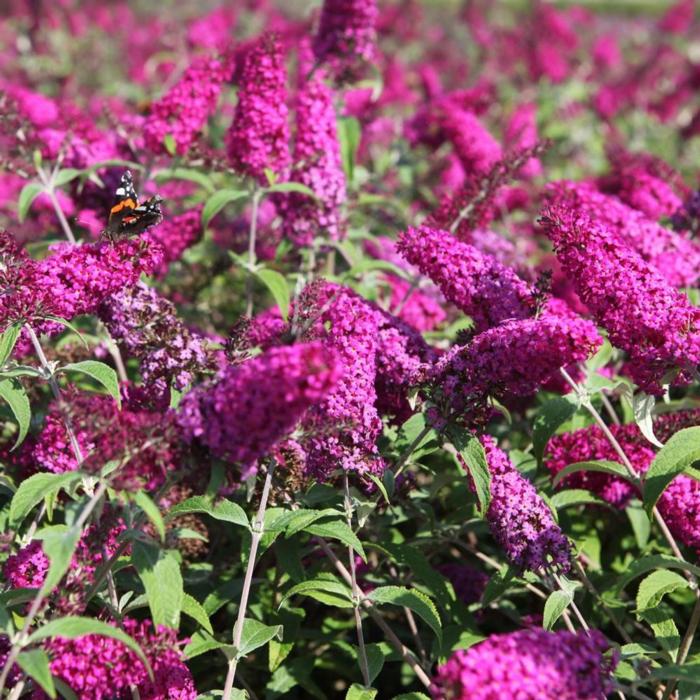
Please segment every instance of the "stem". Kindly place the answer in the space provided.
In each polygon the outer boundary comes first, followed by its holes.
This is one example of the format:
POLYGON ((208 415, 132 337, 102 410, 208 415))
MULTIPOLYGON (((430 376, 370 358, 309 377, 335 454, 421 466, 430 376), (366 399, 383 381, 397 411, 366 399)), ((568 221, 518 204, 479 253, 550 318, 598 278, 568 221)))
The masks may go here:
MULTIPOLYGON (((700 596, 696 595, 696 600, 687 629, 680 645, 676 663, 681 666, 687 658, 694 639, 695 634, 700 623, 700 596)), ((663 700, 667 700, 672 696, 678 681, 670 680, 663 695, 663 700)))
POLYGON ((620 425, 621 423, 614 408, 612 404, 602 389, 600 393, 601 400, 608 414, 615 425, 620 425))
MULTIPOLYGON (((62 397, 60 388, 53 372, 44 353, 39 340, 34 330, 28 323, 24 325, 30 337, 32 344, 51 389, 53 395, 56 400, 62 402, 62 397)), ((66 413, 63 417, 65 426, 73 452, 79 467, 84 460, 82 452, 73 429, 70 418, 66 413)))
MULTIPOLYGON (((113 566, 129 545, 129 541, 124 541, 118 545, 112 556, 98 567, 95 573, 94 580, 85 597, 86 602, 90 600, 96 593, 111 570, 113 566)), ((174 483, 167 478, 154 498, 155 504, 159 504, 163 495, 174 483)), ((148 517, 143 512, 134 519, 131 529, 139 530, 148 517)))
MULTIPOLYGON (((361 604, 386 635, 388 640, 414 672, 421 683, 428 689, 431 685, 431 680, 421 666, 416 656, 401 641, 374 606, 371 601, 358 586, 357 591, 361 604)), ((317 538, 322 549, 328 557, 347 584, 352 585, 351 574, 337 557, 326 541, 321 538, 317 538)))
MULTIPOLYGON (((352 547, 348 545, 348 556, 350 568, 352 593, 354 608, 354 613, 358 642, 358 649, 359 663, 365 688, 369 688, 370 684, 368 662, 365 646, 359 600, 357 579, 356 574, 355 555, 352 547)), ((353 510, 349 487, 349 482, 347 472, 344 472, 344 502, 348 527, 352 530, 352 516, 353 510)))
POLYGON ((107 349, 114 362, 117 373, 120 381, 125 383, 128 382, 128 377, 123 359, 119 348, 106 327, 102 321, 98 321, 98 328, 103 331, 105 338, 104 338, 107 349))
POLYGON ((398 317, 401 313, 412 294, 416 289, 420 280, 420 276, 415 276, 412 280, 410 285, 400 302, 392 312, 393 315, 398 317))
POLYGON ((590 580, 580 562, 574 558, 574 563, 578 576, 588 591, 596 598, 623 639, 627 643, 632 643, 633 641, 631 637, 619 622, 611 609, 607 606, 602 597, 590 580))
POLYGON ((249 264, 248 276, 246 280, 246 315, 251 316, 253 309, 253 273, 252 269, 256 262, 256 246, 257 226, 259 203, 262 196, 262 191, 257 188, 253 191, 252 198, 252 206, 248 246, 248 266, 249 264))
POLYGON ((422 662, 427 665, 428 663, 428 659, 426 651, 420 637, 413 612, 408 607, 404 607, 403 609, 410 630, 419 652, 422 662))
POLYGON ((8 696, 8 700, 18 700, 22 693, 26 684, 26 681, 23 677, 14 687, 8 696))
MULTIPOLYGON (((44 591, 42 587, 33 600, 29 611, 24 620, 22 630, 12 647, 0 674, 0 694, 3 691, 10 671, 29 636, 29 629, 36 616, 43 601, 50 591, 44 591)), ((73 527, 77 530, 81 530, 97 504, 104 494, 107 488, 107 482, 101 482, 88 502, 73 527)))
POLYGON ((237 655, 241 642, 245 617, 258 547, 264 531, 264 517, 274 470, 274 462, 269 462, 258 511, 252 529, 252 536, 250 550, 244 580, 238 614, 233 630, 233 644, 236 656, 230 660, 222 700, 230 700, 233 687, 238 659, 237 655))
MULTIPOLYGON (((581 399, 583 405, 588 411, 600 428, 620 458, 636 485, 640 485, 640 478, 631 463, 620 444, 612 433, 607 425, 593 405, 583 389, 575 382, 564 368, 560 368, 560 372, 565 379, 574 389, 581 399)), ((679 560, 684 561, 684 558, 673 536, 663 518, 655 506, 652 514, 674 554, 679 560)), ((697 583, 696 578, 691 572, 686 572, 687 576, 693 583, 697 583)))
POLYGON ((71 244, 76 245, 77 241, 61 208, 55 193, 53 178, 49 178, 46 174, 43 168, 39 167, 37 171, 46 193, 49 198, 58 219, 63 232, 67 239, 71 244))
MULTIPOLYGON (((494 559, 474 548, 467 545, 456 539, 450 539, 450 542, 459 548, 465 550, 496 570, 501 570, 501 565, 494 559)), ((543 600, 547 600, 547 594, 529 582, 525 582, 525 588, 543 600)), ((562 617, 568 630, 573 633, 576 631, 569 614, 567 610, 563 610, 562 617)))
POLYGON ((394 467, 394 477, 398 476, 402 471, 411 455, 428 433, 432 430, 432 426, 425 426, 399 458, 394 467))
MULTIPOLYGON (((570 604, 569 604, 580 624, 582 628, 588 634, 590 634, 590 629, 586 621, 583 617, 574 600, 572 594, 570 604)), ((566 591, 559 576, 553 572, 552 576, 560 590, 566 593, 566 591)))

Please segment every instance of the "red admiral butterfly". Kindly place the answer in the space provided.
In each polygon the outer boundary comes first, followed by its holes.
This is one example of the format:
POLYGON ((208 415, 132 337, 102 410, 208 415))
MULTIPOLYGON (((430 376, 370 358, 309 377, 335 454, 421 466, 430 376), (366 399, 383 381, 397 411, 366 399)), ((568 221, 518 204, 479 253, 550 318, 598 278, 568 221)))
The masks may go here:
POLYGON ((115 194, 115 202, 110 211, 109 218, 105 234, 111 238, 115 238, 140 234, 148 228, 161 222, 163 217, 160 206, 163 200, 160 196, 156 195, 140 205, 133 183, 132 173, 128 170, 123 175, 115 194))

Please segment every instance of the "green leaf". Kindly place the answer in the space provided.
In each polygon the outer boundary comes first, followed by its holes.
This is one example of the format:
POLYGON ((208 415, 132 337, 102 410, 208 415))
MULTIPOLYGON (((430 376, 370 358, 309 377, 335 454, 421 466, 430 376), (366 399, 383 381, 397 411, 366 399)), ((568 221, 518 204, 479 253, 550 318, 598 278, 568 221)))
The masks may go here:
POLYGON ((361 129, 359 121, 353 117, 341 117, 338 121, 338 136, 343 166, 346 178, 350 184, 354 179, 354 170, 357 151, 360 143, 361 135, 361 129))
POLYGON ((385 663, 386 656, 380 644, 367 644, 365 648, 368 668, 369 682, 371 685, 380 673, 385 663))
POLYGON ((651 670, 650 677, 661 680, 666 680, 673 679, 691 683, 696 685, 700 685, 700 662, 693 664, 685 664, 681 666, 673 665, 669 665, 651 670))
POLYGON ((30 511, 46 497, 57 493, 63 488, 67 488, 80 480, 81 476, 78 472, 69 472, 58 474, 41 472, 33 475, 21 482, 12 499, 9 516, 11 525, 16 526, 27 516, 30 511))
POLYGON ((264 190, 268 193, 296 193, 303 194, 317 200, 317 196, 313 190, 307 186, 297 182, 290 182, 274 184, 264 190))
POLYGON ((182 612, 199 623, 205 630, 211 634, 213 634, 213 629, 209 617, 201 604, 192 596, 185 592, 183 595, 182 606, 182 612))
POLYGON ((52 699, 56 697, 56 691, 50 670, 48 654, 40 648, 21 652, 17 658, 17 662, 24 672, 36 682, 52 699))
POLYGON ((407 273, 396 265, 390 262, 379 260, 367 259, 369 260, 361 260, 354 265, 345 273, 345 277, 350 278, 358 278, 369 272, 378 271, 389 272, 402 279, 407 279, 407 273))
POLYGON ((288 599, 295 595, 303 595, 314 599, 331 606, 345 608, 352 608, 353 604, 351 594, 349 587, 334 577, 328 578, 317 577, 317 578, 299 583, 291 588, 283 597, 280 606, 288 599))
POLYGON ((100 383, 115 400, 121 409, 121 401, 118 377, 114 369, 104 363, 93 360, 86 360, 80 362, 68 364, 59 369, 62 372, 79 372, 85 374, 100 383))
MULTIPOLYGON (((415 413, 401 425, 395 444, 396 449, 399 453, 403 453, 418 437, 426 427, 426 421, 424 413, 415 413)), ((418 451, 422 447, 435 438, 434 432, 430 431, 424 437, 416 447, 415 445, 414 452, 418 451)))
POLYGON ((279 524, 285 527, 286 537, 290 537, 298 532, 303 530, 309 525, 316 521, 330 516, 337 517, 342 517, 342 515, 338 510, 331 508, 320 510, 303 509, 291 512, 287 518, 279 524))
POLYGON ((682 576, 670 570, 662 570, 655 571, 641 581, 637 593, 636 603, 638 612, 653 608, 657 606, 665 595, 681 588, 685 588, 689 586, 688 580, 682 576))
POLYGON ((345 700, 373 700, 377 697, 378 690, 371 688, 366 688, 360 684, 354 683, 348 690, 345 697, 345 700))
POLYGON ((0 381, 0 396, 9 406, 18 424, 18 434, 14 444, 12 450, 16 449, 24 440, 29 430, 31 419, 31 406, 25 391, 20 382, 16 379, 4 379, 0 381))
POLYGON ((558 510, 574 505, 589 504, 594 504, 604 506, 610 505, 591 491, 583 489, 567 489, 555 493, 549 500, 551 505, 558 510))
MULTIPOLYGON (((388 506, 391 504, 390 497, 383 480, 384 479, 384 475, 381 480, 376 476, 368 472, 369 477, 378 489, 388 506)), ((391 469, 386 469, 385 474, 392 474, 391 469)))
POLYGON ((0 336, 0 367, 4 366, 9 358, 14 348, 22 329, 22 323, 14 323, 7 328, 0 336))
POLYGON ((541 465, 548 441, 561 425, 571 418, 578 409, 578 405, 576 399, 572 397, 558 397, 547 401, 539 408, 533 424, 533 454, 541 465))
POLYGON ((139 490, 134 497, 134 501, 146 515, 154 526, 160 537, 161 541, 164 541, 165 537, 165 525, 162 516, 158 507, 154 502, 144 491, 139 490))
POLYGON ((186 659, 190 659, 213 650, 224 650, 233 655, 234 647, 218 641, 209 634, 203 631, 199 631, 191 636, 189 644, 184 648, 184 654, 186 659))
POLYGON ((178 167, 176 168, 166 169, 158 172, 153 176, 156 181, 167 181, 176 179, 189 181, 199 185, 209 193, 213 193, 215 189, 209 177, 205 174, 195 169, 178 167))
POLYGON ((668 606, 660 606, 643 610, 637 613, 638 618, 646 622, 650 626, 659 645, 670 654, 672 661, 676 660, 678 650, 680 642, 680 634, 673 618, 673 610, 668 606))
POLYGON ((138 541, 133 543, 132 561, 144 586, 154 624, 161 624, 178 630, 184 595, 183 588, 183 582, 179 563, 171 553, 164 552, 153 546, 138 541))
POLYGON ((239 659, 244 657, 256 649, 265 645, 271 640, 275 638, 281 640, 283 628, 282 625, 269 626, 247 617, 244 621, 240 648, 237 655, 239 659))
POLYGON ((294 647, 296 641, 299 639, 301 626, 305 616, 305 611, 301 608, 294 608, 286 607, 279 610, 275 619, 283 624, 284 630, 284 641, 281 642, 274 639, 270 640, 268 650, 268 667, 270 672, 274 672, 284 661, 289 655, 294 647))
POLYGON ((645 548, 648 542, 651 529, 651 523, 649 517, 639 501, 634 501, 624 509, 631 525, 637 545, 640 550, 645 548))
POLYGON ((384 552, 395 561, 409 570, 414 580, 425 585, 431 594, 443 608, 450 608, 455 599, 454 592, 448 587, 446 578, 435 570, 424 553, 414 546, 404 543, 384 543, 380 545, 373 543, 369 545, 384 552))
POLYGON ((657 447, 663 447, 663 443, 658 440, 654 434, 652 416, 656 401, 655 397, 642 392, 633 395, 632 404, 635 421, 640 430, 643 435, 649 442, 657 447))
POLYGON ((206 514, 218 520, 226 522, 230 522, 248 529, 250 526, 246 513, 239 505, 231 501, 224 499, 214 502, 207 498, 202 496, 196 496, 187 499, 176 505, 168 512, 167 516, 168 520, 179 515, 191 513, 201 513, 206 514))
POLYGON ((70 567, 75 550, 82 533, 79 529, 73 527, 68 529, 49 530, 45 529, 37 533, 36 537, 43 540, 42 548, 50 561, 50 566, 39 593, 43 596, 48 595, 61 580, 70 567))
POLYGON ((163 145, 170 156, 175 156, 177 151, 177 145, 174 137, 171 133, 167 133, 163 138, 163 145))
POLYGON ((626 585, 639 576, 649 571, 656 569, 677 569, 691 572, 696 576, 700 576, 700 567, 693 565, 686 561, 667 555, 649 555, 633 561, 628 567, 626 573, 615 583, 615 591, 621 591, 626 585))
POLYGON ((573 591, 555 590, 548 597, 545 603, 543 614, 543 621, 542 625, 545 630, 552 630, 555 623, 564 612, 573 600, 573 591))
POLYGON ((392 700, 431 700, 428 696, 422 693, 418 692, 411 692, 409 693, 401 694, 393 697, 392 700))
POLYGON ((317 521, 306 526, 303 530, 310 534, 329 539, 335 539, 350 547, 360 555, 365 562, 366 556, 363 546, 351 528, 343 520, 335 519, 336 520, 317 521))
POLYGON ((583 471, 589 471, 607 473, 619 477, 626 481, 631 482, 632 480, 626 468, 621 464, 617 462, 606 460, 589 461, 577 462, 569 465, 555 475, 553 479, 553 485, 556 487, 569 475, 583 471))
POLYGON ((227 205, 235 201, 249 197, 250 193, 245 190, 224 189, 217 192, 210 196, 204 205, 202 212, 202 227, 206 229, 211 220, 227 205))
POLYGON ((44 191, 44 187, 40 184, 35 182, 30 182, 24 186, 20 193, 18 201, 18 219, 21 224, 25 220, 31 206, 35 199, 44 191))
POLYGON ((62 325, 73 333, 78 336, 79 340, 82 342, 86 349, 90 349, 88 343, 79 330, 71 323, 67 320, 61 317, 53 315, 47 315, 42 317, 62 325))
POLYGON ((283 318, 286 322, 288 316, 290 301, 290 294, 288 285, 284 276, 277 271, 263 268, 255 271, 255 274, 271 293, 281 312, 283 318))
POLYGON ((460 453, 466 465, 475 487, 481 516, 485 516, 490 504, 491 495, 490 490, 491 477, 484 449, 478 438, 472 436, 466 433, 457 432, 457 430, 450 430, 450 437, 455 447, 460 453))
POLYGON ((438 638, 441 638, 442 627, 439 615, 435 606, 431 599, 419 591, 399 586, 382 586, 371 591, 367 597, 377 604, 389 604, 407 607, 424 620, 431 628, 438 638))
POLYGON ((700 459, 700 425, 681 430, 672 436, 656 455, 644 477, 643 494, 643 501, 647 512, 651 513, 663 491, 675 477, 700 459))
POLYGON ((152 670, 147 658, 138 643, 120 629, 116 627, 95 619, 76 616, 68 616, 50 621, 32 633, 27 640, 28 645, 35 643, 43 639, 59 637, 74 639, 93 634, 112 638, 121 642, 135 653, 147 668, 149 674, 152 678, 152 670))
POLYGON ((64 185, 80 176, 82 171, 72 168, 66 168, 58 171, 53 179, 53 183, 54 187, 59 187, 64 185))

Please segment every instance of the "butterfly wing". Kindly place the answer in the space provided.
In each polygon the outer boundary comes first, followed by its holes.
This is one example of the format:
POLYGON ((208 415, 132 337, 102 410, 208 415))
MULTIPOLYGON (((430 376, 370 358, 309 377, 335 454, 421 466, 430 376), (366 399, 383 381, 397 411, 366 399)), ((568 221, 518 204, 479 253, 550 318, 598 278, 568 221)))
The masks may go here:
POLYGON ((140 205, 134 187, 132 173, 126 170, 115 193, 115 201, 110 211, 107 229, 107 234, 113 237, 119 235, 126 236, 139 234, 151 226, 156 225, 162 221, 161 203, 163 199, 157 195, 140 205))
POLYGON ((107 231, 113 234, 121 232, 124 222, 132 217, 134 213, 139 207, 138 198, 134 188, 132 173, 128 169, 122 176, 118 187, 115 193, 115 200, 110 212, 107 227, 107 231))

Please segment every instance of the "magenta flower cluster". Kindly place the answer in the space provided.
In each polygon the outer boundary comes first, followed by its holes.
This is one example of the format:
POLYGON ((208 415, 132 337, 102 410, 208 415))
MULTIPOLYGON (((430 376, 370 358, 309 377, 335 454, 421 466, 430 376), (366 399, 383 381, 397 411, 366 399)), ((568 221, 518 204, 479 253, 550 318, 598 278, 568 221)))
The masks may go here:
POLYGON ((338 77, 349 77, 356 73, 359 64, 370 61, 375 57, 376 27, 378 12, 376 0, 324 0, 317 31, 313 41, 313 51, 318 62, 327 63, 338 77))
POLYGON ((612 343, 628 352, 630 359, 628 371, 641 388, 653 393, 660 393, 662 384, 672 381, 687 382, 689 375, 700 363, 700 310, 693 307, 686 296, 672 288, 661 275, 615 235, 577 210, 560 205, 550 211, 544 223, 562 267, 573 279, 577 293, 597 320, 608 332, 612 343))
MULTIPOLYGON (((70 320, 77 315, 93 313, 109 294, 133 286, 142 273, 151 273, 160 264, 161 254, 160 246, 141 239, 122 240, 115 243, 105 242, 75 246, 57 243, 49 256, 37 261, 31 259, 6 237, 10 234, 5 234, 0 254, 4 261, 0 284, 6 293, 0 294, 0 329, 17 320, 33 322, 37 317, 52 315, 70 320)), ((56 324, 49 325, 40 325, 42 330, 62 328, 56 324)))
POLYGON ((99 470, 105 462, 114 459, 121 463, 119 469, 110 476, 114 484, 123 488, 145 487, 154 488, 163 483, 166 475, 178 468, 182 453, 175 434, 175 428, 172 414, 127 405, 120 411, 111 397, 84 393, 72 398, 69 407, 54 402, 50 406, 39 434, 22 445, 15 460, 26 469, 61 473, 78 469, 78 463, 71 447, 65 425, 69 419, 84 458, 83 470, 99 470))
MULTIPOLYGON (((693 286, 700 277, 700 245, 695 241, 662 226, 642 213, 632 208, 616 197, 602 193, 589 183, 563 181, 548 185, 548 197, 552 203, 560 203, 593 220, 623 244, 629 247, 648 263, 674 287, 693 286)), ((635 188, 640 186, 635 177, 635 188)), ((668 213, 676 211, 677 206, 668 213)))
POLYGON ((267 33, 246 51, 238 90, 238 100, 233 122, 227 136, 227 147, 229 159, 236 170, 255 179, 261 184, 267 184, 266 170, 273 172, 282 180, 286 179, 290 165, 288 111, 287 102, 285 56, 279 40, 273 35, 267 33))
MULTIPOLYGON (((65 614, 82 614, 87 603, 85 595, 88 588, 94 583, 97 568, 118 550, 118 538, 125 528, 124 523, 108 513, 100 522, 89 526, 79 540, 68 571, 49 599, 49 604, 55 611, 65 614)), ((42 588, 51 563, 44 552, 41 541, 34 540, 8 557, 3 567, 3 575, 11 588, 42 588)))
POLYGON ((112 336, 126 352, 127 356, 138 357, 140 370, 144 384, 162 392, 168 389, 170 385, 181 391, 189 385, 196 374, 205 371, 211 363, 204 339, 190 331, 177 316, 174 305, 152 288, 139 282, 133 288, 113 294, 105 300, 99 311, 100 316, 112 336))
POLYGON ((156 227, 146 233, 147 238, 154 241, 162 248, 163 254, 161 262, 152 273, 162 278, 167 272, 170 264, 180 259, 185 251, 199 240, 203 233, 201 222, 202 207, 195 207, 177 215, 167 217, 156 227))
POLYGON ((200 386, 185 396, 179 408, 179 423, 187 439, 191 441, 196 439, 218 456, 248 466, 269 452, 273 445, 289 435, 306 412, 325 401, 341 378, 341 368, 333 351, 319 343, 307 343, 291 346, 275 347, 239 365, 226 367, 210 386, 200 386))
POLYGON ((588 634, 574 634, 567 631, 548 632, 542 629, 528 629, 505 634, 495 634, 467 650, 457 651, 438 669, 431 692, 434 700, 492 700, 510 698, 521 700, 594 700, 605 696, 612 688, 612 674, 617 660, 603 656, 610 647, 600 632, 593 630, 588 634))
POLYGON ((205 127, 208 118, 215 110, 227 72, 221 61, 211 58, 200 57, 194 60, 176 84, 160 99, 151 105, 150 113, 143 126, 143 136, 146 147, 155 154, 161 154, 168 151, 167 138, 172 139, 177 154, 185 155, 205 127))
POLYGON ((11 588, 40 588, 43 584, 44 580, 49 568, 49 558, 44 554, 41 542, 34 541, 6 559, 3 569, 3 575, 11 588))
POLYGON ((477 417, 488 395, 502 400, 515 396, 527 396, 558 374, 559 369, 585 360, 593 355, 602 342, 593 323, 577 316, 573 312, 556 313, 546 310, 540 317, 505 322, 479 334, 466 347, 456 345, 438 359, 429 374, 429 382, 439 389, 439 396, 447 412, 459 415, 474 411, 477 417))
MULTIPOLYGON (((674 536, 685 545, 700 553, 700 483, 689 476, 681 474, 674 478, 661 495, 658 504, 658 508, 674 536)), ((546 466, 553 477, 570 463, 605 459, 620 462, 618 454, 597 426, 589 427, 552 437, 547 446, 546 466)), ((610 475, 592 472, 580 472, 567 477, 563 482, 563 486, 589 489, 613 505, 623 508, 635 494, 635 490, 628 482, 610 475)), ((656 454, 636 424, 611 425, 610 430, 622 448, 637 473, 645 473, 656 454)), ((679 430, 700 424, 700 411, 695 410, 664 414, 654 420, 654 433, 663 443, 679 430)))
POLYGON ((454 152, 467 176, 482 175, 488 171, 502 156, 502 149, 500 144, 488 131, 473 112, 463 109, 452 101, 446 101, 440 112, 439 124, 444 137, 452 144, 454 152))
POLYGON ((397 247, 399 252, 437 285, 447 300, 452 302, 462 311, 473 318, 477 331, 483 331, 507 320, 524 319, 533 316, 535 309, 533 295, 529 285, 518 277, 513 270, 504 266, 491 256, 482 253, 472 246, 456 239, 445 231, 425 226, 418 228, 409 228, 399 237, 397 247))
POLYGON ((491 500, 486 516, 491 532, 511 563, 520 568, 536 572, 553 569, 569 570, 572 551, 567 539, 555 521, 550 509, 538 494, 534 486, 518 471, 504 452, 498 448, 494 440, 485 435, 481 440, 484 447, 491 479, 491 500))
POLYGON ((285 203, 285 236, 298 246, 310 246, 315 236, 322 234, 326 239, 337 240, 343 235, 342 209, 346 196, 346 185, 338 141, 333 91, 323 81, 320 73, 309 80, 305 79, 296 101, 296 134, 294 150, 294 164, 290 179, 311 189, 316 198, 300 193, 291 193, 285 203))
POLYGON ((120 641, 106 636, 88 635, 75 639, 55 638, 47 644, 51 657, 51 673, 61 680, 83 700, 102 700, 106 687, 116 698, 129 693, 133 687, 143 700, 159 700, 166 697, 175 700, 194 700, 197 695, 191 674, 183 662, 175 630, 161 626, 154 628, 149 621, 141 622, 126 617, 122 622, 123 630, 135 639, 144 651, 153 671, 154 678, 150 681, 146 668, 140 659, 120 641))
POLYGON ((384 466, 375 443, 382 430, 382 422, 376 407, 377 338, 379 327, 379 317, 363 299, 349 289, 326 283, 308 289, 308 299, 300 302, 304 317, 311 321, 308 335, 322 340, 324 344, 335 352, 343 369, 342 377, 333 391, 309 411, 303 423, 304 430, 310 433, 305 443, 307 454, 307 470, 313 476, 326 479, 335 471, 382 473, 384 466))

